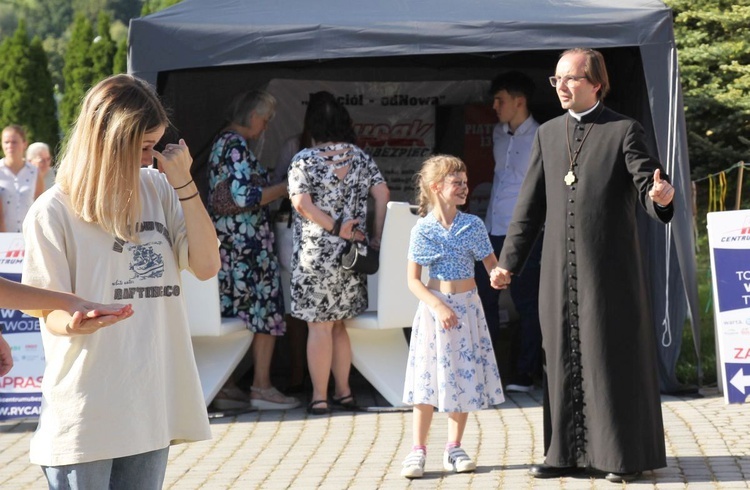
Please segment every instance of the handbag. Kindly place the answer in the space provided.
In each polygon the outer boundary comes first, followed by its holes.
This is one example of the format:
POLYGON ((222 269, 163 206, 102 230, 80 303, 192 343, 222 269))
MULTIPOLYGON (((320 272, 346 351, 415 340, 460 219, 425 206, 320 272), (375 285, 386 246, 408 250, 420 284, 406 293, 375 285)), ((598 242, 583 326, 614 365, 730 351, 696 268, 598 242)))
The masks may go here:
POLYGON ((379 268, 379 251, 371 247, 365 242, 357 242, 351 239, 346 245, 341 260, 341 264, 343 269, 366 274, 375 274, 379 268))
MULTIPOLYGON (((378 271, 379 265, 379 251, 369 246, 368 241, 358 242, 353 239, 347 241, 341 259, 341 265, 343 269, 359 273, 370 274, 374 274, 378 271)), ((355 206, 358 201, 355 198, 355 206)))
POLYGON ((252 209, 252 207, 242 207, 236 204, 236 203, 232 197, 230 186, 231 186, 231 179, 227 178, 216 185, 211 195, 210 205, 214 213, 218 215, 228 215, 230 216, 240 214, 248 211, 252 209))

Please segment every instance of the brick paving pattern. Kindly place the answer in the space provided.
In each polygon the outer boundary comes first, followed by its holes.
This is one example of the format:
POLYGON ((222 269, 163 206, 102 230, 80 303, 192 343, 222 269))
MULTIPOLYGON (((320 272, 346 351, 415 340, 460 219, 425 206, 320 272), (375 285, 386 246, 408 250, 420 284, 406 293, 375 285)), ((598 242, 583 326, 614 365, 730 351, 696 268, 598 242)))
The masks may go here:
MULTIPOLYGON (((399 476, 401 462, 411 445, 411 415, 409 411, 389 410, 352 413, 336 412, 331 416, 308 416, 303 408, 286 411, 251 412, 211 420, 213 440, 176 446, 171 449, 165 484, 167 489, 364 489, 486 489, 563 488, 568 489, 615 488, 684 489, 748 488, 750 476, 750 415, 747 405, 726 405, 716 392, 708 392, 704 398, 681 398, 664 396, 662 405, 665 425, 668 461, 668 468, 645 473, 639 481, 621 485, 587 477, 535 480, 528 475, 528 466, 543 461, 541 391, 537 389, 529 394, 510 394, 502 408, 471 413, 463 445, 479 466, 474 474, 452 474, 442 470, 442 452, 447 432, 446 414, 435 414, 430 436, 425 477, 420 480, 409 481, 399 476)), ((46 483, 39 468, 28 463, 28 444, 35 425, 32 421, 0 423, 0 489, 46 489, 46 483)), ((382 404, 377 394, 356 391, 359 403, 382 404)))

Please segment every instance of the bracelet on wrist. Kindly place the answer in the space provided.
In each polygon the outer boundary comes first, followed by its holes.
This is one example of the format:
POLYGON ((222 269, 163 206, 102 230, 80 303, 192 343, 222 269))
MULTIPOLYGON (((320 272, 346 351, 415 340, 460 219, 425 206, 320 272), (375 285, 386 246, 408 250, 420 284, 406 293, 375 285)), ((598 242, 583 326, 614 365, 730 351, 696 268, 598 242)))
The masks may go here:
POLYGON ((179 198, 179 201, 186 201, 194 198, 198 196, 199 195, 199 191, 187 197, 183 198, 179 198))
POLYGON ((192 179, 185 184, 179 187, 174 187, 175 190, 179 190, 184 188, 188 186, 189 185, 195 181, 192 179))
POLYGON ((340 217, 336 219, 332 228, 330 231, 330 234, 337 236, 339 235, 340 231, 343 221, 343 216, 340 216, 340 217))

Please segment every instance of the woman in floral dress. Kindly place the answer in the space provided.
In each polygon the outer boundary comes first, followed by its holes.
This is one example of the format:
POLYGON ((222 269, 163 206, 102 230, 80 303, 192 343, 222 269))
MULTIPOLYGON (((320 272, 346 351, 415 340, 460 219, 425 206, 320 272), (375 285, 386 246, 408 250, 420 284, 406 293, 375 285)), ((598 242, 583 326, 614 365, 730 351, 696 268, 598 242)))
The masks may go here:
POLYGON ((248 405, 258 409, 283 409, 296 407, 299 403, 295 398, 283 396, 271 383, 270 366, 276 337, 285 334, 284 305, 280 280, 279 263, 273 251, 274 238, 267 204, 286 195, 286 182, 269 185, 268 172, 259 163, 249 148, 248 142, 260 137, 274 114, 276 100, 265 91, 252 91, 238 95, 230 106, 227 116, 228 125, 216 136, 209 158, 209 208, 220 242, 222 266, 218 274, 221 300, 222 316, 240 317, 254 334, 251 348, 254 366, 253 381, 249 398, 230 381, 213 402, 220 409, 244 408, 248 405), (222 207, 217 199, 221 197, 225 200, 222 207))
POLYGON ((316 146, 301 151, 295 156, 289 171, 289 192, 295 212, 293 242, 291 307, 293 317, 308 321, 309 331, 307 351, 309 370, 313 386, 312 400, 308 407, 310 414, 330 413, 327 392, 329 377, 332 370, 335 382, 335 392, 331 402, 344 408, 355 408, 348 378, 351 364, 351 346, 342 320, 361 314, 368 305, 366 275, 341 269, 340 258, 348 239, 363 241, 366 237, 367 197, 372 196, 375 203, 374 223, 369 241, 371 246, 379 248, 389 191, 381 174, 372 158, 354 144, 355 137, 351 119, 345 108, 329 92, 318 92, 310 97, 304 121, 316 146))

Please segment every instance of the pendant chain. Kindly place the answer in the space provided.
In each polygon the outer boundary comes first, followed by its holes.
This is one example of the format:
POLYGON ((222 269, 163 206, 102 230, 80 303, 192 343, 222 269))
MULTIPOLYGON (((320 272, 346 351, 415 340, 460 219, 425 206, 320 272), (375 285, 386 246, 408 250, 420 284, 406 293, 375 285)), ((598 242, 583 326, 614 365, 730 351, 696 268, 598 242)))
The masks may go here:
POLYGON ((574 172, 574 167, 577 161, 577 159, 588 136, 602 112, 603 112, 603 108, 601 108, 595 118, 585 132, 580 144, 575 152, 573 152, 570 141, 569 124, 570 119, 572 116, 568 115, 566 122, 566 139, 570 165, 569 170, 565 177, 565 183, 569 186, 573 184, 576 180, 576 176, 574 172))

